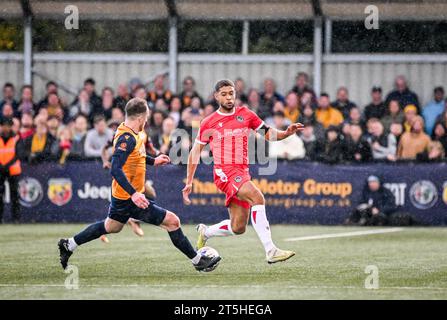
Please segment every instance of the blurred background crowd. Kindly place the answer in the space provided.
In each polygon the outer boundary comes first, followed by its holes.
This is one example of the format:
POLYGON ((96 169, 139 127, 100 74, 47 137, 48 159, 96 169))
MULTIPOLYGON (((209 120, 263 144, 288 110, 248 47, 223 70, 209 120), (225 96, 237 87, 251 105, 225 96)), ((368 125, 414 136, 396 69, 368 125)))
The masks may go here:
MULTIPOLYGON (((247 88, 242 78, 235 79, 237 97, 236 106, 245 106, 256 112, 268 125, 281 129, 294 122, 302 122, 306 128, 300 133, 280 142, 271 143, 268 148, 268 155, 279 159, 319 161, 327 163, 386 161, 446 161, 445 152, 447 145, 447 104, 443 87, 433 88, 433 101, 423 104, 402 75, 395 78, 395 89, 390 92, 383 92, 381 86, 374 86, 370 92, 370 103, 362 107, 350 100, 349 88, 340 86, 334 98, 323 92, 317 97, 311 87, 308 74, 300 71, 296 77, 296 83, 291 83, 289 92, 277 92, 274 78, 264 78, 261 88, 247 88)), ((181 92, 172 92, 167 89, 165 76, 158 75, 149 89, 140 79, 135 78, 114 88, 109 87, 97 88, 94 79, 90 78, 85 80, 81 89, 73 101, 65 101, 60 97, 57 83, 50 81, 46 84, 46 95, 38 98, 33 93, 33 87, 28 85, 18 88, 13 83, 4 83, 0 105, 1 125, 0 133, 5 141, 13 134, 18 138, 17 153, 22 162, 37 163, 44 161, 55 161, 78 160, 101 157, 105 148, 109 146, 115 130, 124 119, 124 108, 127 101, 133 97, 139 97, 147 100, 151 111, 146 130, 155 154, 161 152, 167 154, 179 138, 175 135, 176 129, 184 129, 190 136, 181 140, 183 148, 190 148, 194 129, 198 128, 202 119, 217 109, 213 96, 201 97, 195 89, 195 80, 191 77, 183 78, 181 92)))

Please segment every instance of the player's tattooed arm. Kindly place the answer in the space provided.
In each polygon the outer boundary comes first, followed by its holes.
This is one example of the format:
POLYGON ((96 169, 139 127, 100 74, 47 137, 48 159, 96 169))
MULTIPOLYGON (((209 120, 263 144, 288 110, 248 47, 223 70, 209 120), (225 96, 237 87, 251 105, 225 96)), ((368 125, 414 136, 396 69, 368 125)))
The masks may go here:
POLYGON ((122 169, 123 166, 126 162, 128 157, 135 147, 136 145, 136 140, 132 135, 128 134, 124 134, 119 137, 117 142, 116 142, 114 154, 112 155, 111 168, 111 175, 117 182, 128 194, 132 196, 136 191, 130 183, 124 173, 122 169))
POLYGON ((265 139, 271 141, 279 141, 284 139, 294 134, 299 131, 303 130, 304 126, 300 123, 294 123, 290 125, 289 125, 287 129, 285 130, 279 130, 274 128, 270 128, 265 135, 265 139))

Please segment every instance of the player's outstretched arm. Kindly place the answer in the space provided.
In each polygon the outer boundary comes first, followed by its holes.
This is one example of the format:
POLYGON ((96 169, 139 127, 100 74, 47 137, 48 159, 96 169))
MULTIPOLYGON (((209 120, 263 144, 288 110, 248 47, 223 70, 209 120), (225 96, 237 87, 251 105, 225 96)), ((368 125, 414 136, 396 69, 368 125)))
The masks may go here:
POLYGON ((189 205, 191 202, 189 198, 189 195, 192 191, 192 184, 195 172, 200 159, 200 154, 205 146, 206 145, 195 142, 190 152, 188 157, 187 172, 186 182, 185 186, 182 191, 185 204, 189 205))
POLYGON ((271 141, 279 141, 284 139, 294 134, 299 131, 303 130, 304 126, 303 124, 299 123, 294 123, 290 125, 289 125, 287 129, 285 130, 280 130, 273 128, 270 127, 268 131, 267 131, 265 135, 265 139, 271 141))

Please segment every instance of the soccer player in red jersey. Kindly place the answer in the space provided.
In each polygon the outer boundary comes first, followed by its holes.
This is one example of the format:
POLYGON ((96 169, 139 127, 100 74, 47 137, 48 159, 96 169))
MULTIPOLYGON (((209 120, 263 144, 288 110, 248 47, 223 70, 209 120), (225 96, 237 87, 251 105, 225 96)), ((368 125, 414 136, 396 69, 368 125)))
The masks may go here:
POLYGON ((229 212, 230 219, 224 220, 217 224, 209 226, 200 223, 197 227, 199 235, 197 243, 198 248, 205 246, 207 240, 213 237, 222 236, 230 236, 244 233, 250 216, 252 224, 264 247, 268 264, 286 260, 296 254, 291 251, 282 250, 276 247, 272 240, 270 227, 266 216, 265 201, 264 196, 251 180, 249 172, 248 151, 248 138, 251 130, 258 131, 269 141, 280 140, 287 138, 303 128, 302 124, 298 123, 292 124, 284 131, 268 127, 254 112, 245 107, 235 107, 235 86, 231 80, 220 80, 215 86, 214 96, 219 105, 219 109, 204 119, 201 123, 198 135, 188 158, 186 185, 182 190, 185 203, 190 205, 189 195, 192 191, 193 178, 199 161, 201 152, 206 145, 210 144, 214 162, 214 181, 217 187, 226 194, 226 206, 229 212))

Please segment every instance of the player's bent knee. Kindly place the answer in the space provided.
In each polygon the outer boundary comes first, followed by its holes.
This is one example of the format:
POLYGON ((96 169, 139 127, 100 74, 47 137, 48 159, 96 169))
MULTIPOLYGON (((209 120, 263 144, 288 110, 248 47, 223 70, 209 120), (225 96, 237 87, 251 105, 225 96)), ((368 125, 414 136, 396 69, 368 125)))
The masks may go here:
POLYGON ((166 214, 166 216, 162 224, 168 231, 172 231, 176 230, 180 228, 180 220, 177 215, 172 212, 168 211, 166 214))
POLYGON ((245 233, 246 229, 246 226, 244 225, 234 225, 236 226, 232 226, 232 230, 234 234, 239 235, 245 233))

